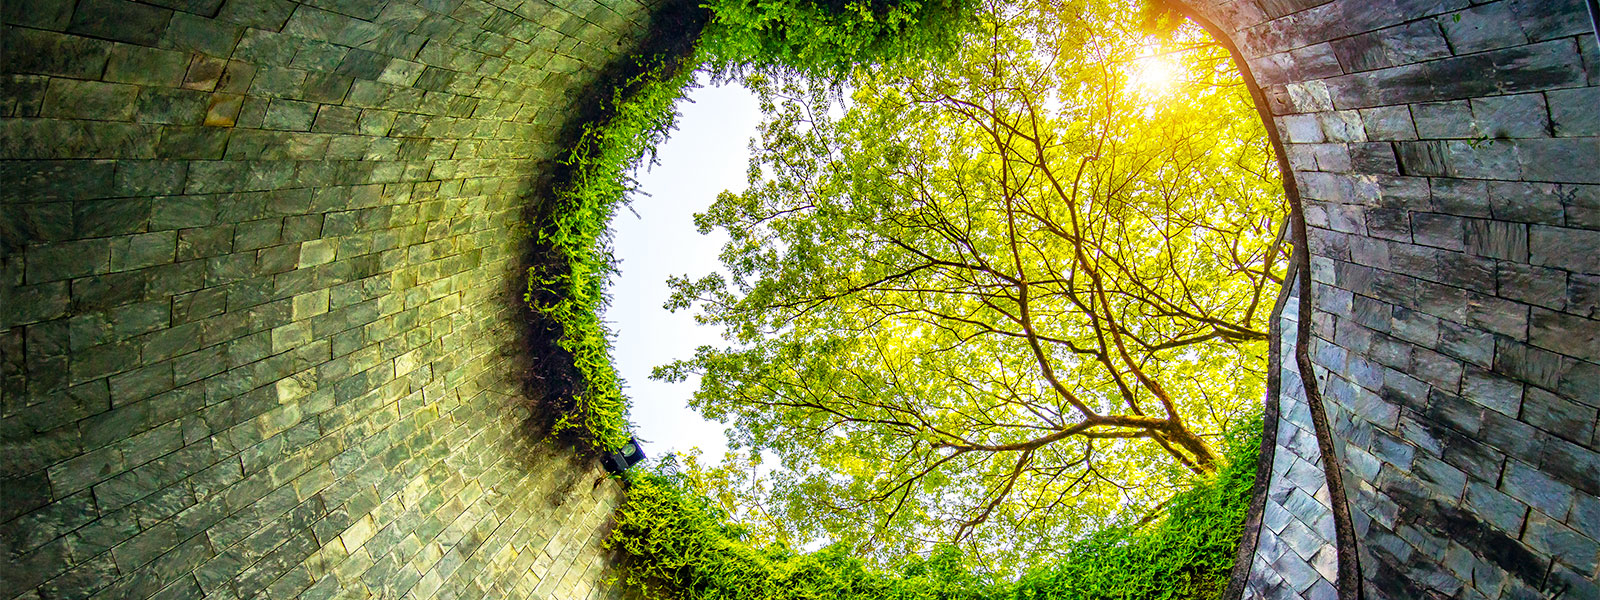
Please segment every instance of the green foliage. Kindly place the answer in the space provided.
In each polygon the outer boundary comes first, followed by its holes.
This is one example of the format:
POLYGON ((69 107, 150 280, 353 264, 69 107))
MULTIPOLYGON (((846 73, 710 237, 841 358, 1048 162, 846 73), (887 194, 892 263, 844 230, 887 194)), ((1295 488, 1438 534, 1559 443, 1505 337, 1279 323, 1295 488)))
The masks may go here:
POLYGON ((971 11, 973 0, 926 0, 851 2, 800 0, 712 0, 710 22, 702 32, 693 58, 678 63, 659 57, 614 90, 608 117, 588 125, 564 164, 572 175, 557 191, 544 221, 536 225, 536 238, 549 258, 544 264, 530 268, 526 301, 560 325, 559 347, 570 353, 582 380, 582 388, 555 426, 555 432, 578 430, 602 449, 616 449, 628 439, 627 402, 611 359, 609 333, 598 316, 607 303, 604 287, 616 268, 609 249, 609 221, 634 184, 629 175, 664 141, 676 114, 672 106, 686 93, 696 67, 707 62, 723 73, 774 68, 816 75, 840 76, 855 66, 907 58, 950 47, 971 11))
POLYGON ((1226 587, 1252 493, 1260 442, 1260 414, 1235 422, 1225 437, 1229 463, 1212 479, 1173 497, 1167 508, 1167 518, 1149 529, 1121 528, 1106 529, 1073 544, 1060 562, 1031 571, 1018 582, 1010 599, 1027 600, 1090 598, 1117 598, 1161 600, 1217 598, 1226 587))
POLYGON ((743 527, 729 521, 727 513, 710 500, 692 490, 699 486, 683 475, 658 472, 636 474, 608 545, 627 554, 623 583, 649 597, 668 597, 683 600, 1018 600, 1117 598, 1124 599, 1215 599, 1226 586, 1249 502, 1259 450, 1260 414, 1237 421, 1226 436, 1227 464, 1218 473, 1170 499, 1165 519, 1142 529, 1136 526, 1107 529, 1065 545, 1059 561, 1033 569, 1013 583, 979 575, 956 548, 941 545, 926 558, 914 555, 889 572, 872 569, 839 544, 813 553, 795 552, 780 544, 760 546, 750 542, 743 527))
POLYGON ((708 0, 704 5, 713 13, 700 42, 718 69, 739 71, 751 68, 780 68, 813 75, 838 77, 860 66, 942 54, 954 46, 963 27, 971 21, 975 0, 708 0))
POLYGON ((628 440, 627 401, 621 392, 620 381, 610 357, 610 335, 598 316, 609 300, 604 292, 608 277, 616 271, 610 248, 608 223, 634 183, 629 174, 654 153, 655 146, 664 140, 676 116, 673 106, 687 91, 695 66, 691 60, 680 63, 660 59, 614 90, 608 119, 586 125, 579 141, 563 164, 571 172, 566 184, 555 191, 545 219, 536 225, 536 238, 548 260, 529 269, 526 302, 561 325, 558 346, 570 353, 583 380, 570 411, 559 418, 553 432, 577 429, 601 449, 617 450, 628 440))
POLYGON ((729 424, 729 446, 749 454, 771 453, 781 464, 761 502, 796 541, 826 537, 883 563, 942 540, 1005 564, 1024 565, 1059 553, 1051 541, 1079 536, 1167 497, 1191 475, 1168 464, 1210 472, 1220 431, 1264 388, 1268 300, 1283 262, 1273 244, 1283 197, 1265 132, 1225 52, 1192 28, 1161 44, 1139 35, 1140 12, 1131 0, 1025 2, 990 2, 954 60, 926 68, 857 73, 846 93, 771 77, 762 89, 766 118, 753 149, 748 189, 721 195, 696 223, 726 233, 721 273, 675 279, 672 307, 693 309, 700 321, 723 326, 728 342, 657 370, 657 378, 699 381, 692 406, 729 424))

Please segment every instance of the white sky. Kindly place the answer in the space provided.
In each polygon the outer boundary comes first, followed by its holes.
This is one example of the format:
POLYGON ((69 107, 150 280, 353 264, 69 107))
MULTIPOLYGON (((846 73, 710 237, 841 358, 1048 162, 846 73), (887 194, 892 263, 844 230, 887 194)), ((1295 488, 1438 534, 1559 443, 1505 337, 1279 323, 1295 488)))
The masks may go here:
POLYGON ((710 465, 719 462, 727 446, 721 423, 703 419, 686 404, 699 383, 694 379, 674 385, 649 379, 652 368, 689 356, 701 345, 721 345, 720 329, 696 325, 689 310, 671 313, 662 308, 669 295, 667 277, 686 274, 696 278, 719 268, 718 253, 727 236, 717 232, 703 237, 695 231, 691 215, 705 210, 720 192, 744 190, 749 140, 754 136, 761 115, 754 95, 737 83, 716 88, 708 87, 692 90, 687 102, 680 102, 678 127, 658 150, 659 164, 637 176, 642 194, 635 195, 631 207, 638 217, 624 208, 614 220, 614 250, 622 270, 611 286, 612 304, 605 316, 616 335, 614 359, 624 381, 624 392, 632 401, 630 416, 648 457, 661 457, 672 451, 685 452, 698 445, 710 465))

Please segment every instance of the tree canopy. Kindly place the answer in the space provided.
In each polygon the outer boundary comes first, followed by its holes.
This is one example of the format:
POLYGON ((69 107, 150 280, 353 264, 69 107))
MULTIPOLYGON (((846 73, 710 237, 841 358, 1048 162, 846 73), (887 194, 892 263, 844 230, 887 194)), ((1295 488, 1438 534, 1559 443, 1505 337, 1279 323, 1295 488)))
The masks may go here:
POLYGON ((779 535, 799 541, 825 535, 871 557, 917 552, 946 541, 968 545, 984 558, 1013 566, 1049 551, 1052 541, 1150 509, 1193 478, 1218 469, 1217 436, 1263 394, 1266 318, 1280 270, 1281 188, 1265 133, 1226 54, 1196 29, 1184 28, 1158 39, 1143 34, 1138 2, 1072 1, 986 4, 952 61, 858 73, 842 87, 754 76, 767 116, 752 158, 748 191, 720 196, 697 224, 731 235, 721 257, 730 277, 678 278, 671 307, 697 309, 701 321, 725 326, 731 344, 658 369, 658 378, 702 377, 693 404, 708 416, 732 422, 731 441, 754 457, 767 450, 779 456, 783 473, 759 494, 779 535))

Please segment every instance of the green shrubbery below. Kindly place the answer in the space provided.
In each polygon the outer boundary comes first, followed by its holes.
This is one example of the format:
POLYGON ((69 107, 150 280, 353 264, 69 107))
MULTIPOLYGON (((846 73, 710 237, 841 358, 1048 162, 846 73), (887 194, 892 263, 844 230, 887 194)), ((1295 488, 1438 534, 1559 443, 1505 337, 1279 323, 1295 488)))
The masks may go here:
POLYGON ((1260 444, 1260 418, 1238 420, 1226 438, 1227 464, 1213 477, 1204 480, 1172 498, 1164 518, 1144 527, 1106 529, 1080 540, 1063 543, 1060 561, 1032 568, 1016 581, 993 581, 971 573, 955 549, 943 547, 927 558, 915 557, 893 573, 873 570, 839 546, 808 554, 748 543, 742 530, 707 499, 693 494, 677 474, 641 473, 634 476, 626 504, 619 510, 617 526, 607 543, 630 557, 624 564, 624 584, 645 596, 689 600, 931 600, 1216 599, 1227 585, 1252 491, 1260 444))

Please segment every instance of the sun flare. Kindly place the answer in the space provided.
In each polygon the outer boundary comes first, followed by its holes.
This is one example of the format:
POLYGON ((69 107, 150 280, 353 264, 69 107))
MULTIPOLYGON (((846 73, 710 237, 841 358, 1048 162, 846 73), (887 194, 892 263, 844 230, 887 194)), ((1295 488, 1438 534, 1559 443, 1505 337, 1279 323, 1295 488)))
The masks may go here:
POLYGON ((1129 84, 1134 91, 1142 95, 1152 97, 1163 97, 1169 94, 1175 86, 1179 71, 1178 67, 1169 57, 1162 55, 1141 57, 1135 61, 1130 73, 1129 84))

